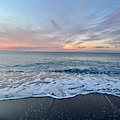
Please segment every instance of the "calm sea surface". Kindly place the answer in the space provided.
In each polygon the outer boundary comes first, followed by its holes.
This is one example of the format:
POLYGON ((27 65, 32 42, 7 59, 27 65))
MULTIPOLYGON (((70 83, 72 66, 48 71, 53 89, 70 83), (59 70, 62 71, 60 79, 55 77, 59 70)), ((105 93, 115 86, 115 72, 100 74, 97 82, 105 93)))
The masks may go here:
POLYGON ((26 52, 0 51, 0 100, 15 99, 29 97, 37 97, 50 96, 56 98, 61 98, 72 97, 78 94, 100 93, 111 94, 116 96, 120 96, 120 53, 98 53, 76 52, 26 52))

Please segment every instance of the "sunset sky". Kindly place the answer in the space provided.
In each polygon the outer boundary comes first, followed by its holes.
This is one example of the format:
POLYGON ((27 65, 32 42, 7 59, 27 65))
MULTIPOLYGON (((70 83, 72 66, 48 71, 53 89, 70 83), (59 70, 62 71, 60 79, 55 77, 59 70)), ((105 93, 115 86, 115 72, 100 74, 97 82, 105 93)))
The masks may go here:
POLYGON ((10 50, 42 51, 92 51, 90 50, 97 51, 120 51, 120 0, 0 0, 0 50, 10 50))

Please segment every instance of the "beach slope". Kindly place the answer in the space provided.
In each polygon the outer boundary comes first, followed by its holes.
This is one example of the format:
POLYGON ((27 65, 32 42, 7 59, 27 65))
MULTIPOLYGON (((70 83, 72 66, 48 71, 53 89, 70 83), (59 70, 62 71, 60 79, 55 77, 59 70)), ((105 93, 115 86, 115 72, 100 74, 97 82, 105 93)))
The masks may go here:
POLYGON ((63 99, 56 99, 47 97, 39 98, 30 98, 14 100, 0 101, 0 120, 44 120, 91 120, 119 120, 120 118, 120 98, 111 95, 95 94, 91 94, 87 95, 79 95, 73 98, 63 99))

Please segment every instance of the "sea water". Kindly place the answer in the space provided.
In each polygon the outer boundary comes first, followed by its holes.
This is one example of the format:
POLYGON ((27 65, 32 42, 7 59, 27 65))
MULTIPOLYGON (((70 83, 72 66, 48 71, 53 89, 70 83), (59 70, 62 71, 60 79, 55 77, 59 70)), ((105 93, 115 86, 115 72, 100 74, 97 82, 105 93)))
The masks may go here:
POLYGON ((79 52, 34 52, 14 51, 0 51, 0 100, 16 99, 30 97, 41 97, 50 96, 56 98, 62 99, 63 98, 67 98, 75 96, 79 94, 85 95, 91 93, 96 93, 109 94, 114 95, 120 97, 120 53, 101 53, 79 52))

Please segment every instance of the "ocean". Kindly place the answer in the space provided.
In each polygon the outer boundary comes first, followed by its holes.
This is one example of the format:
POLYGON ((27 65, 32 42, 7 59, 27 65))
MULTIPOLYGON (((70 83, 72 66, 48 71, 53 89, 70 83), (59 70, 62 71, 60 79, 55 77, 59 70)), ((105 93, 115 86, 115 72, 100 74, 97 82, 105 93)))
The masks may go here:
POLYGON ((73 52, 34 52, 26 51, 28 52, 22 51, 0 51, 0 100, 18 99, 22 98, 33 97, 44 97, 48 96, 59 99, 73 97, 80 94, 85 95, 91 93, 96 93, 109 94, 114 95, 120 97, 120 53, 107 53, 73 52))

